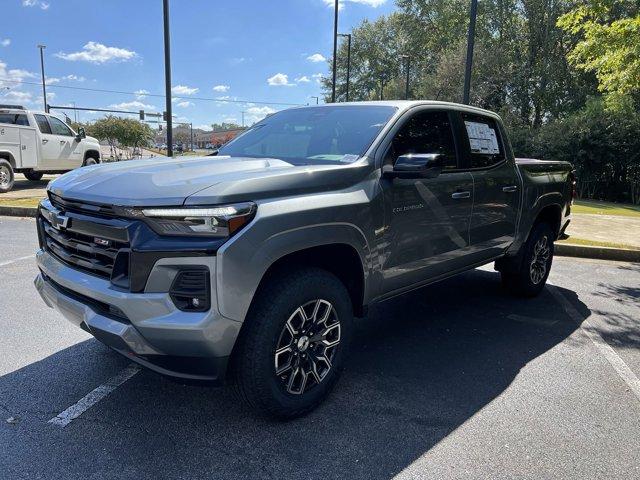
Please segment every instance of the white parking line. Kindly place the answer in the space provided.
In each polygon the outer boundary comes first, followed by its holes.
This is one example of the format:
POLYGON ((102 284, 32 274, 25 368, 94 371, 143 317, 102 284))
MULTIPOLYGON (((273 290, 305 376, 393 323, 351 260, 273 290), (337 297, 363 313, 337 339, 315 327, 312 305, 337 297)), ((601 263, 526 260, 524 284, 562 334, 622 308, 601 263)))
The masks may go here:
POLYGON ((118 387, 134 376, 140 371, 140 367, 133 363, 125 368, 116 375, 103 384, 94 389, 77 402, 47 422, 64 427, 77 418, 94 405, 106 397, 118 387))
POLYGON ((12 264, 13 263, 31 258, 34 258, 34 254, 14 259, 2 262, 0 262, 0 267, 12 264))
POLYGON ((640 401, 640 380, 624 361, 616 352, 602 337, 594 327, 590 323, 588 319, 583 320, 581 315, 565 296, 561 292, 558 287, 547 282, 550 291, 573 321, 581 325, 580 328, 590 339, 602 354, 612 366, 616 372, 640 401))

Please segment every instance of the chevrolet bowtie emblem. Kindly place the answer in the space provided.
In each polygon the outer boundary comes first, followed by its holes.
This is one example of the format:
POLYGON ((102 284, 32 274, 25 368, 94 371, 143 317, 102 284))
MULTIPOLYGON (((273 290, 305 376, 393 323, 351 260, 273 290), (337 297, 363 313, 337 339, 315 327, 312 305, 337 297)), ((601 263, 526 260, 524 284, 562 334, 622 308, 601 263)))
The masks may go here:
POLYGON ((70 218, 61 214, 56 213, 52 213, 50 222, 52 226, 53 227, 58 230, 65 229, 68 227, 69 222, 70 218))

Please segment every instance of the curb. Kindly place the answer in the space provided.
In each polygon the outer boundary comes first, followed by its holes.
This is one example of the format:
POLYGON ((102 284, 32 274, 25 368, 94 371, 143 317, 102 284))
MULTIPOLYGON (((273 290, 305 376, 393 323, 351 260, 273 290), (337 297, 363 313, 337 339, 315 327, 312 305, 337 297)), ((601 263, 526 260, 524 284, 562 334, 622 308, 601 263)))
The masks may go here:
POLYGON ((640 250, 622 249, 609 247, 589 246, 579 245, 560 243, 556 243, 554 249, 554 253, 559 256, 575 257, 617 261, 634 262, 640 262, 640 250))
POLYGON ((0 215, 7 216, 31 217, 35 218, 37 214, 37 208, 33 207, 4 206, 0 206, 0 215))

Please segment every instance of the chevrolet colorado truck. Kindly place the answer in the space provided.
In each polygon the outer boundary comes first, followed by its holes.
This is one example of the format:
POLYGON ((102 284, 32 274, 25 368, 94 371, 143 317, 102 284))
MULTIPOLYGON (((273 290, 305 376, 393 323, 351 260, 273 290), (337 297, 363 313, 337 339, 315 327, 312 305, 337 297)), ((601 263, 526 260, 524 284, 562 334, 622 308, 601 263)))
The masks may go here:
POLYGON ((39 181, 45 173, 63 173, 82 166, 92 165, 100 162, 100 146, 97 139, 86 136, 83 127, 77 133, 58 117, 42 112, 33 112, 16 105, 0 105, 0 193, 9 192, 14 186, 15 173, 22 173, 28 180, 39 181))
POLYGON ((370 305, 493 261, 507 289, 528 298, 542 291, 551 267, 555 240, 569 222, 574 188, 571 164, 563 162, 515 159, 500 117, 488 111, 451 103, 420 101, 337 103, 290 109, 269 116, 220 149, 216 156, 184 159, 158 158, 76 169, 49 184, 48 197, 39 205, 36 287, 46 304, 111 348, 151 370, 182 379, 232 383, 249 406, 268 415, 284 418, 299 416, 316 407, 335 385, 346 358, 354 317, 364 317, 370 305))

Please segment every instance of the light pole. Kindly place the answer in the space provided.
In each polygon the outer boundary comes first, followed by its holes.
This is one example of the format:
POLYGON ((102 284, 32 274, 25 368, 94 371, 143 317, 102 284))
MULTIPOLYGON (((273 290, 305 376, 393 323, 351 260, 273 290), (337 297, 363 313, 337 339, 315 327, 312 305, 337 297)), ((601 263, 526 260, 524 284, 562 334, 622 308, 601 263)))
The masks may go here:
POLYGON ((316 105, 320 104, 319 103, 319 96, 312 96, 309 98, 314 98, 316 101, 316 105))
POLYGON ((170 40, 169 17, 169 0, 163 0, 164 39, 165 83, 165 101, 166 119, 167 152, 167 156, 172 157, 173 153, 172 116, 171 87, 171 76, 170 53, 170 40))
POLYGON ((49 113, 47 102, 46 88, 45 83, 45 77, 44 66, 43 51, 46 47, 47 46, 41 44, 37 46, 39 48, 40 52, 41 73, 42 81, 43 98, 44 108, 45 113, 49 113))
POLYGON ((333 47, 333 61, 332 84, 332 103, 335 103, 336 97, 336 70, 337 54, 338 20, 339 0, 335 0, 334 7, 334 24, 333 47))
POLYGON ((246 126, 245 125, 245 111, 241 111, 242 121, 242 127, 246 126))
POLYGON ((469 104, 470 98, 470 89, 474 47, 476 19, 477 15, 477 6, 478 0, 472 0, 471 2, 469 27, 468 32, 468 37, 465 72, 463 99, 463 104, 469 104))
POLYGON ((405 100, 409 100, 409 95, 410 73, 410 56, 408 55, 401 55, 401 58, 404 58, 406 61, 406 72, 405 93, 405 100))
POLYGON ((352 35, 350 34, 339 34, 339 36, 346 37, 347 39, 347 63, 346 86, 346 102, 350 101, 349 100, 349 95, 350 73, 350 59, 351 41, 352 35))

